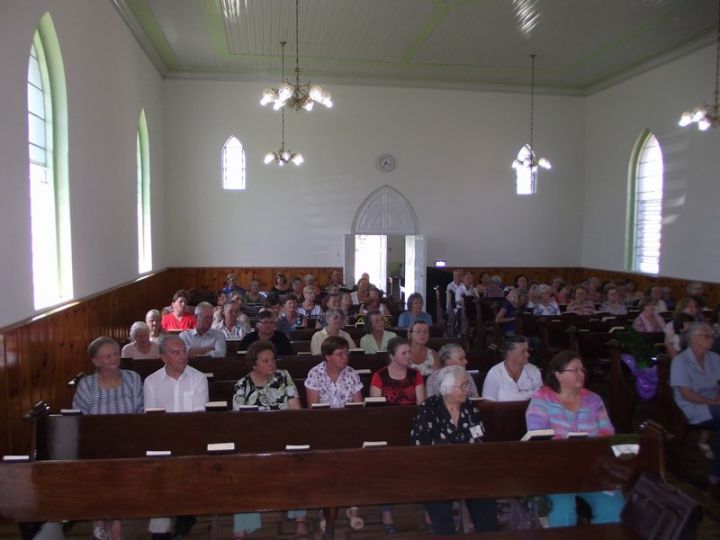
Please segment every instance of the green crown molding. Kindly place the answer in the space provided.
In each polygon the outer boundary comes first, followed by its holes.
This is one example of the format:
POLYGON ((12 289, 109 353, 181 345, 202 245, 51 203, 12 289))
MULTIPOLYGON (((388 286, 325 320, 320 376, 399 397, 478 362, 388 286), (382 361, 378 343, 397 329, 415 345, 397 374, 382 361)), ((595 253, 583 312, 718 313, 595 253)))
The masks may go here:
POLYGON ((174 52, 161 27, 146 0, 126 0, 126 4, 148 37, 153 46, 164 63, 168 70, 179 70, 180 68, 174 52))

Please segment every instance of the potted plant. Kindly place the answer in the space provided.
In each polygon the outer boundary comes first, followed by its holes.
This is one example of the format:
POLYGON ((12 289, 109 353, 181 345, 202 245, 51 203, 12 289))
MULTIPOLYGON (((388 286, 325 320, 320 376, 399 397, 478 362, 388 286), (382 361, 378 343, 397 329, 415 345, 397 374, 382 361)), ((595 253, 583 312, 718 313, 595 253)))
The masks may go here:
POLYGON ((643 399, 651 399, 656 395, 658 386, 657 361, 657 352, 654 346, 650 343, 638 332, 634 328, 630 328, 619 334, 618 337, 622 347, 621 359, 628 367, 635 378, 636 390, 639 397, 643 399))

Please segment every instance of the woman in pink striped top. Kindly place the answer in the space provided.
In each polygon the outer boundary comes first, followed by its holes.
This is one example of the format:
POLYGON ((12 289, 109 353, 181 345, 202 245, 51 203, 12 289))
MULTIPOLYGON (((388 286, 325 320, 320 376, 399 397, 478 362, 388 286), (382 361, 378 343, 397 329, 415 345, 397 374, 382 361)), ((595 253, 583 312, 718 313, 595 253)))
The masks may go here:
MULTIPOLYGON (((533 395, 526 413, 527 430, 546 429, 555 429, 554 438, 567 438, 569 432, 587 432, 591 437, 614 435, 614 430, 600 396, 584 388, 586 371, 578 354, 572 351, 563 351, 554 356, 548 365, 545 377, 545 385, 533 395)), ((618 522, 623 500, 620 492, 593 492, 580 494, 592 508, 593 523, 609 523, 618 522)), ((575 506, 575 493, 547 495, 553 504, 548 517, 550 527, 571 526, 577 525, 577 514, 575 506)))

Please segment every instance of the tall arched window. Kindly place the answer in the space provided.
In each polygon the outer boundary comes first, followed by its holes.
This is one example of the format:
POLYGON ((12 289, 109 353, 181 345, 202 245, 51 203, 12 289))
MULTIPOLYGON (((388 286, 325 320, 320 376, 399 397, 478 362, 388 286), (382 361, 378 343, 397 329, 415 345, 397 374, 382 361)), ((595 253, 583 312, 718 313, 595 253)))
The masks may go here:
MULTIPOLYGON (((532 195, 537 193, 537 168, 531 169, 527 167, 520 166, 515 168, 516 176, 516 195, 532 195)), ((516 158, 516 162, 525 163, 529 162, 532 155, 529 145, 525 144, 520 150, 516 158)))
POLYGON ((28 128, 29 176, 34 304, 36 309, 47 307, 71 298, 73 294, 67 161, 67 105, 64 70, 60 48, 50 14, 46 13, 42 18, 33 38, 28 63, 27 92, 28 98, 28 128))
POLYGON ((152 266, 151 219, 150 190, 150 174, 149 141, 147 122, 144 110, 142 110, 139 118, 136 143, 137 147, 137 216, 138 238, 138 267, 141 274, 150 271, 152 266))
POLYGON ((653 274, 659 274, 661 246, 663 183, 663 160, 661 148, 655 136, 649 131, 645 131, 638 139, 631 164, 630 193, 628 256, 629 270, 653 274))
POLYGON ((223 189, 230 190, 242 190, 246 189, 246 165, 245 152, 242 144, 235 136, 231 136, 225 143, 222 151, 223 189))

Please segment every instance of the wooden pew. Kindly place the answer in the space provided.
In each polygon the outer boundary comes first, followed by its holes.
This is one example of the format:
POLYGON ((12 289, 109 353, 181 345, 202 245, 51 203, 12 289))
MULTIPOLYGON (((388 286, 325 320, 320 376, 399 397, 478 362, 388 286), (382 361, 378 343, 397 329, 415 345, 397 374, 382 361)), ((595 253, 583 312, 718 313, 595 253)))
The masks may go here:
MULTIPOLYGON (((143 458, 0 464, 0 485, 14 487, 0 491, 0 519, 16 521, 46 521, 102 519, 109 515, 139 518, 162 515, 204 515, 239 512, 399 503, 481 497, 497 498, 552 493, 629 489, 643 470, 663 474, 663 453, 660 441, 645 434, 640 439, 640 453, 628 459, 614 458, 608 439, 565 440, 523 443, 510 442, 464 445, 354 449, 159 458, 143 458), (410 463, 423 463, 423 474, 399 474, 410 463), (263 489, 247 489, 246 486, 263 486, 263 489)), ((591 531, 603 531, 610 538, 635 538, 626 527, 617 524, 552 531, 507 531, 496 536, 506 538, 528 538, 599 537, 591 531)), ((328 521, 329 535, 333 524, 328 521)))
MULTIPOLYGON (((260 412, 168 413, 125 415, 48 416, 37 420, 37 455, 39 460, 96 459, 142 457, 147 450, 171 450, 174 455, 204 455, 208 443, 234 442, 238 453, 282 451, 287 444, 308 444, 314 449, 360 448, 364 441, 386 440, 391 447, 408 445, 411 426, 416 410, 415 406, 388 406, 382 407, 260 412)), ((525 416, 527 402, 501 402, 481 401, 476 404, 486 433, 484 441, 518 441, 526 431, 525 416)))

